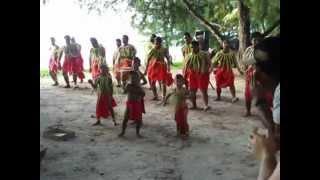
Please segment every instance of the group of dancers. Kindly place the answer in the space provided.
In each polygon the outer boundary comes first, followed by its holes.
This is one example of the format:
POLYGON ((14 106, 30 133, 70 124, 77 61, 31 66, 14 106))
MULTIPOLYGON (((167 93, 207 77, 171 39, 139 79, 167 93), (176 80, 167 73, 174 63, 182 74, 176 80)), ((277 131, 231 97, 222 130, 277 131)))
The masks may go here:
MULTIPOLYGON (((182 49, 182 54, 184 58, 182 74, 177 74, 174 79, 170 71, 171 59, 167 48, 162 46, 162 38, 153 34, 148 45, 145 60, 145 72, 140 72, 141 61, 136 55, 136 49, 133 45, 129 44, 129 37, 123 34, 122 41, 116 38, 116 44, 117 48, 113 55, 113 75, 117 82, 116 87, 122 87, 127 96, 126 108, 120 136, 124 135, 128 120, 133 120, 136 125, 136 135, 141 138, 140 131, 142 123, 142 113, 145 113, 144 100, 145 93, 142 86, 149 82, 150 88, 153 93, 153 101, 160 101, 155 83, 159 83, 162 94, 162 104, 166 105, 170 96, 174 96, 175 114, 175 119, 177 126, 177 134, 184 138, 188 137, 189 133, 189 126, 187 122, 188 109, 194 110, 199 108, 196 102, 196 95, 198 88, 201 92, 204 104, 203 110, 206 111, 211 108, 208 104, 208 86, 210 82, 210 74, 213 72, 216 82, 216 90, 217 96, 216 101, 221 101, 221 89, 229 86, 232 97, 232 104, 240 99, 236 97, 233 68, 237 68, 240 74, 243 74, 236 57, 236 53, 231 49, 228 41, 224 39, 222 49, 214 55, 207 51, 202 50, 200 41, 194 40, 187 31, 184 35, 185 44, 182 49), (167 87, 172 85, 174 81, 175 78, 175 87, 172 92, 167 94, 167 87), (192 107, 188 108, 186 101, 188 99, 192 102, 192 107)), ((111 115, 115 126, 119 124, 116 121, 113 108, 117 105, 113 97, 113 80, 106 61, 105 48, 98 42, 96 38, 89 38, 92 45, 90 50, 89 65, 89 70, 93 79, 88 81, 91 86, 97 90, 98 100, 97 98, 96 113, 97 122, 92 125, 101 125, 100 119, 109 117, 111 115)), ((69 75, 73 77, 74 88, 78 88, 77 79, 79 79, 82 84, 84 77, 83 59, 81 53, 81 46, 67 34, 64 38, 66 45, 61 48, 57 46, 53 37, 51 39, 52 49, 52 54, 49 64, 49 70, 55 86, 59 84, 57 78, 57 72, 61 69, 66 84, 65 88, 70 88, 69 75), (60 61, 64 53, 64 61, 62 67, 60 61)), ((245 67, 246 71, 246 84, 245 95, 247 111, 246 116, 250 115, 252 97, 251 92, 251 87, 253 83, 253 73, 254 67, 251 65, 245 67)), ((261 34, 257 33, 253 33, 252 40, 253 45, 248 48, 244 54, 244 58, 247 62, 252 56, 252 49, 262 38, 261 34)), ((272 94, 265 93, 267 97, 272 100, 272 94)))
MULTIPOLYGON (((83 62, 84 63, 81 53, 81 45, 76 42, 74 37, 71 38, 68 34, 64 37, 66 45, 60 48, 56 43, 54 37, 51 37, 51 48, 50 46, 51 55, 49 63, 49 73, 54 82, 53 86, 57 86, 59 85, 57 77, 57 74, 61 69, 66 85, 64 88, 71 88, 69 80, 69 75, 72 75, 74 84, 74 88, 80 88, 77 84, 77 79, 79 78, 82 84, 85 77, 84 70, 83 62), (61 67, 61 59, 64 54, 64 61, 61 67)), ((105 50, 103 46, 99 44, 95 37, 90 39, 92 46, 90 53, 90 67, 89 71, 91 72, 94 79, 98 77, 100 73, 99 65, 105 63, 106 63, 105 58, 105 50)))
MULTIPOLYGON (((250 116, 253 98, 257 99, 255 104, 263 115, 262 121, 269 135, 262 135, 255 129, 250 137, 250 141, 257 156, 261 163, 258 179, 280 179, 280 161, 276 161, 276 152, 280 152, 280 37, 271 37, 265 38, 258 32, 252 33, 251 40, 252 45, 245 50, 240 61, 237 60, 236 53, 231 49, 228 40, 223 41, 222 49, 216 53, 203 50, 201 41, 194 40, 188 32, 184 34, 185 43, 182 49, 182 53, 184 58, 182 74, 176 74, 174 80, 170 72, 171 58, 167 48, 162 46, 162 38, 152 35, 148 45, 145 60, 145 72, 140 72, 141 61, 136 55, 136 50, 134 46, 128 43, 129 39, 127 35, 123 35, 122 40, 116 39, 117 48, 113 56, 113 74, 117 82, 116 88, 122 87, 127 96, 126 107, 122 124, 122 130, 118 137, 124 136, 129 120, 133 120, 133 124, 136 124, 136 137, 141 137, 140 130, 142 123, 142 114, 146 112, 144 104, 145 90, 141 87, 149 82, 154 101, 160 100, 157 91, 156 84, 158 83, 162 92, 161 104, 165 106, 170 98, 174 97, 174 101, 170 101, 174 106, 174 114, 178 136, 185 140, 189 135, 189 127, 187 119, 189 109, 199 109, 196 102, 196 93, 199 88, 201 92, 204 104, 203 110, 206 111, 211 108, 208 104, 208 86, 210 82, 210 74, 214 74, 217 94, 216 101, 221 100, 221 89, 229 86, 232 97, 232 103, 238 101, 236 94, 233 69, 237 68, 240 74, 245 73, 245 99, 246 111, 245 116, 250 116), (175 87, 167 94, 167 86, 171 86, 175 81, 175 87), (188 108, 187 103, 188 98, 191 102, 193 107, 188 108)), ((97 121, 92 125, 101 125, 101 118, 106 118, 111 115, 115 126, 117 125, 113 108, 117 105, 113 95, 113 80, 105 58, 105 48, 94 38, 90 38, 91 44, 89 63, 92 77, 88 82, 97 92, 96 117, 97 121)), ((57 73, 61 69, 66 83, 65 88, 71 88, 68 76, 72 75, 75 89, 77 86, 77 77, 82 84, 84 77, 83 60, 81 54, 81 46, 75 42, 75 39, 65 35, 66 45, 60 49, 55 43, 55 39, 51 37, 52 53, 49 64, 50 74, 54 82, 54 86, 58 86, 57 73), (64 61, 62 67, 60 61, 64 53, 64 61)))

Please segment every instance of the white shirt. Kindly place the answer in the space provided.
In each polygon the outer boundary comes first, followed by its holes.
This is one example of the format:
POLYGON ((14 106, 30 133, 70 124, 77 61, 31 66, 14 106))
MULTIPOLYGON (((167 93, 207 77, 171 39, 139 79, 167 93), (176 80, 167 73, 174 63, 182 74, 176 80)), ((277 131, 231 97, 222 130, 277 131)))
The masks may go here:
POLYGON ((276 124, 280 125, 280 83, 279 83, 274 93, 273 106, 273 120, 276 124))
POLYGON ((117 62, 117 60, 119 53, 118 47, 117 50, 113 53, 113 57, 112 58, 114 63, 116 64, 117 62))
POLYGON ((242 59, 242 63, 245 65, 251 65, 255 63, 254 54, 254 48, 253 46, 249 46, 245 51, 243 54, 242 59))

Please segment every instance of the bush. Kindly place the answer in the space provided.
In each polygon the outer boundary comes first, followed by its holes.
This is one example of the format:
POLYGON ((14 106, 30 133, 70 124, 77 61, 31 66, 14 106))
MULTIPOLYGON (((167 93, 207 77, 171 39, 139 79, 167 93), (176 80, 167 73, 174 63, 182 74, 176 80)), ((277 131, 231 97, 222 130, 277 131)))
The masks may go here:
POLYGON ((40 77, 48 77, 49 75, 49 70, 40 70, 40 77))
POLYGON ((172 69, 174 69, 178 70, 183 68, 183 62, 181 61, 177 61, 179 62, 173 62, 172 69))

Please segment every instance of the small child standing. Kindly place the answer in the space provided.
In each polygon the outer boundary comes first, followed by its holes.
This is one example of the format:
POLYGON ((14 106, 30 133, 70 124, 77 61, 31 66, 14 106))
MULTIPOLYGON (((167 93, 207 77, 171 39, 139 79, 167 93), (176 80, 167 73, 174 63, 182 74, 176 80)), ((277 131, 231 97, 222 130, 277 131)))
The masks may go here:
POLYGON ((147 84, 147 81, 144 74, 140 71, 139 67, 141 66, 141 60, 137 57, 135 57, 134 60, 133 64, 134 70, 134 71, 138 73, 140 79, 139 82, 140 82, 142 87, 144 85, 147 84), (141 83, 141 79, 143 82, 141 83))
POLYGON ((98 94, 96 109, 96 114, 97 122, 93 124, 93 126, 97 125, 101 125, 100 119, 101 117, 106 118, 111 114, 113 121, 115 126, 119 124, 116 123, 114 112, 112 108, 116 106, 116 103, 112 95, 113 95, 113 88, 112 79, 107 66, 103 64, 100 67, 101 74, 99 76, 94 82, 91 80, 88 81, 94 89, 98 89, 97 96, 98 94))
POLYGON ((135 121, 136 127, 136 133, 137 137, 141 138, 140 131, 141 126, 142 122, 142 113, 145 113, 144 105, 143 100, 145 93, 141 86, 140 81, 141 80, 139 74, 135 71, 131 71, 129 75, 129 84, 126 85, 125 90, 125 91, 128 95, 127 97, 126 108, 122 125, 122 131, 119 135, 119 137, 123 137, 124 136, 127 125, 129 119, 135 121))
MULTIPOLYGON (((141 66, 141 60, 137 57, 135 57, 133 63, 134 63, 133 66, 134 69, 132 70, 135 71, 139 76, 139 82, 141 86, 145 86, 143 85, 147 84, 147 81, 144 74, 140 71, 139 67, 141 66)), ((136 121, 132 120, 134 122, 130 123, 132 125, 136 123, 136 121)), ((142 103, 144 106, 144 99, 142 99, 142 103)), ((141 125, 142 127, 142 122, 141 125)), ((144 107, 143 108, 144 110, 144 107)))
POLYGON ((181 136, 183 138, 181 139, 186 139, 189 135, 189 126, 187 121, 188 107, 186 101, 187 98, 189 98, 189 93, 187 89, 182 86, 185 84, 185 80, 181 74, 177 74, 176 77, 176 87, 173 91, 173 92, 168 94, 164 100, 163 105, 165 106, 167 103, 167 101, 171 95, 175 95, 175 118, 177 129, 177 136, 181 136))

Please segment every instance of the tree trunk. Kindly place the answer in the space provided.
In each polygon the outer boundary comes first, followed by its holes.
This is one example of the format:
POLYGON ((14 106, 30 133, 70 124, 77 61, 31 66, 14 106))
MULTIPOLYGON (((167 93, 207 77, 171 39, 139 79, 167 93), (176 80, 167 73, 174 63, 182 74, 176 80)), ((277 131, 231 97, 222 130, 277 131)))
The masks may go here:
POLYGON ((223 37, 221 33, 218 28, 218 26, 210 23, 199 14, 193 9, 191 4, 187 1, 189 0, 182 0, 182 2, 186 8, 189 13, 196 19, 205 27, 212 33, 213 37, 215 37, 221 46, 222 46, 223 37))
POLYGON ((243 0, 238 0, 239 16, 239 37, 238 35, 239 39, 238 61, 240 61, 241 63, 242 55, 247 47, 249 46, 250 42, 250 23, 249 8, 244 4, 243 0))

